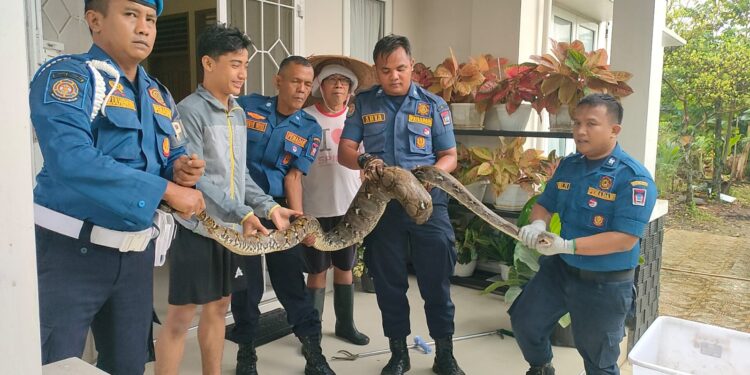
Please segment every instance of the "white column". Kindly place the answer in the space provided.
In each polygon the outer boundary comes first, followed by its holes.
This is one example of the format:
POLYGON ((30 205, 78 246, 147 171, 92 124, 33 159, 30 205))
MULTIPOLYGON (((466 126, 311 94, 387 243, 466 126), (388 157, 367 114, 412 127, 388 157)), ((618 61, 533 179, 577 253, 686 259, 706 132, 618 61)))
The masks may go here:
POLYGON ((611 69, 632 72, 633 78, 628 82, 635 92, 622 100, 624 110, 623 130, 619 138, 621 146, 631 155, 643 163, 653 175, 655 170, 663 63, 662 33, 665 23, 666 2, 662 0, 630 0, 614 2, 612 30, 611 69))
POLYGON ((4 107, 3 136, 0 140, 0 170, 4 171, 0 187, 0 240, 0 328, 0 359, 0 374, 41 374, 40 334, 39 328, 37 282, 32 197, 32 165, 31 134, 28 103, 28 61, 24 1, 1 1, 0 6, 0 43, 7 52, 3 58, 3 88, 0 92, 0 102, 4 107))

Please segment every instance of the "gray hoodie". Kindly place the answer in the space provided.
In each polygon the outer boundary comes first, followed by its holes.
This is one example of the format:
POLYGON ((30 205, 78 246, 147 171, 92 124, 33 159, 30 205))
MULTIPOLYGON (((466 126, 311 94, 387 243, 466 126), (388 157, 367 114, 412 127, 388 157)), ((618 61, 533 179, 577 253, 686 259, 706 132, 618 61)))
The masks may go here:
MULTIPOLYGON (((197 184, 197 189, 203 193, 206 204, 206 212, 226 225, 240 229, 238 224, 251 213, 255 212, 258 216, 268 218, 271 209, 278 204, 253 181, 246 166, 247 133, 244 112, 232 96, 229 100, 230 111, 200 84, 196 91, 181 101, 177 106, 187 140, 186 151, 190 154, 194 153, 206 162, 204 174, 197 184)), ((188 221, 176 215, 176 219, 185 227, 206 237, 206 231, 194 217, 188 221)))

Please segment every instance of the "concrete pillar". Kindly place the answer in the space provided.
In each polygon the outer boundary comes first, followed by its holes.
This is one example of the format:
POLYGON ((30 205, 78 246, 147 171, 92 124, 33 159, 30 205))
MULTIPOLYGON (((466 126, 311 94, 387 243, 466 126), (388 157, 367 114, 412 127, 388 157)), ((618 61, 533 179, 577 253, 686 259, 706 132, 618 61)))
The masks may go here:
POLYGON ((0 92, 0 101, 5 109, 3 135, 0 145, 0 168, 3 172, 3 181, 0 185, 0 240, 0 302, 0 331, 2 335, 0 342, 0 374, 41 374, 41 364, 40 341, 32 192, 32 146, 28 101, 28 66, 25 1, 1 1, 0 6, 0 43, 7 52, 3 58, 3 88, 0 92))
POLYGON ((633 78, 628 82, 635 92, 622 100, 624 110, 623 131, 619 138, 620 143, 627 152, 640 161, 654 174, 655 169, 659 119, 663 56, 662 35, 665 23, 666 4, 664 0, 630 0, 614 2, 612 29, 611 69, 632 72, 633 78))

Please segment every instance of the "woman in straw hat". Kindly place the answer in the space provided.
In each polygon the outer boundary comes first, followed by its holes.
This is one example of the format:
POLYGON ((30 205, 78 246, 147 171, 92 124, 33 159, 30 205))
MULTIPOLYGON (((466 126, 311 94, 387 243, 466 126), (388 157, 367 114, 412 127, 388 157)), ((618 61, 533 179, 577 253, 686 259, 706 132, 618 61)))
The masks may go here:
MULTIPOLYGON (((359 172, 349 169, 338 164, 337 157, 338 142, 347 116, 354 112, 348 106, 356 90, 369 87, 375 82, 371 66, 358 60, 341 56, 314 56, 308 59, 314 66, 316 75, 313 82, 312 90, 313 104, 303 109, 317 119, 323 130, 323 135, 316 160, 308 174, 303 180, 303 191, 304 213, 319 218, 324 230, 329 230, 339 222, 349 206, 361 184, 359 172)), ((335 335, 357 345, 366 345, 370 338, 357 330, 353 320, 353 301, 352 268, 356 259, 356 246, 351 246, 335 252, 322 252, 312 248, 305 248, 305 255, 309 273, 307 284, 314 299, 314 306, 322 317, 325 296, 326 272, 332 264, 334 268, 334 307, 336 318, 335 335)))

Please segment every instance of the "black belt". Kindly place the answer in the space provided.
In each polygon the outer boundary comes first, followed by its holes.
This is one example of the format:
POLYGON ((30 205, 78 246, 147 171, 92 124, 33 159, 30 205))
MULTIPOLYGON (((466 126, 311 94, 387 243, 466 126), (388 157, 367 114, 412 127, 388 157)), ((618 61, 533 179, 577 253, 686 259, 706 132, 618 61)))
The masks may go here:
POLYGON ((634 281, 635 271, 634 269, 621 270, 615 271, 594 271, 584 270, 570 265, 561 260, 566 270, 569 274, 582 280, 596 282, 606 282, 629 281, 634 281))

